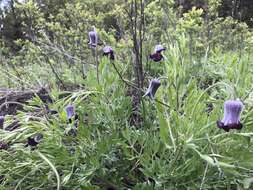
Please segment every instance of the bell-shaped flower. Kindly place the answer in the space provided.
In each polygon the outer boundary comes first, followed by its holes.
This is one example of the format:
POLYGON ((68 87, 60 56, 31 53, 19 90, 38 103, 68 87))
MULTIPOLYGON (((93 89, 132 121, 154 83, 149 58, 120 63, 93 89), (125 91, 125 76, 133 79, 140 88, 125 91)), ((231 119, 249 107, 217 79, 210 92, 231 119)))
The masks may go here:
POLYGON ((66 111, 68 120, 69 119, 71 119, 75 114, 74 106, 72 105, 68 105, 68 107, 67 105, 65 109, 66 111))
POLYGON ((32 146, 32 147, 36 146, 42 141, 43 137, 44 136, 40 133, 37 134, 33 137, 28 137, 27 144, 28 146, 32 146))
POLYGON ((7 150, 8 149, 9 145, 3 141, 0 141, 0 150, 7 150))
POLYGON ((93 48, 95 48, 98 44, 98 35, 94 26, 93 25, 93 30, 88 33, 89 37, 89 41, 88 44, 93 48))
POLYGON ((243 103, 239 100, 227 100, 229 101, 225 101, 224 106, 224 116, 222 120, 221 121, 217 121, 217 127, 222 129, 226 131, 227 132, 231 129, 238 129, 236 130, 242 129, 243 125, 240 122, 240 115, 242 111, 243 107, 243 103))
POLYGON ((115 59, 114 54, 114 53, 113 49, 109 46, 105 46, 103 49, 103 56, 107 56, 108 58, 108 55, 110 59, 113 60, 115 59))
POLYGON ((161 53, 161 52, 166 50, 166 48, 159 44, 160 45, 156 45, 155 48, 154 52, 157 53, 161 53))
POLYGON ((163 55, 160 53, 153 53, 155 54, 150 54, 149 58, 155 62, 161 62, 159 61, 163 60, 163 55))
MULTIPOLYGON (((72 134, 72 132, 71 131, 73 130, 76 132, 77 129, 79 125, 79 118, 77 114, 75 112, 74 106, 70 105, 69 105, 65 108, 66 110, 68 121, 68 123, 72 125, 68 125, 68 129, 65 130, 69 131, 70 129, 72 130, 70 131, 72 134)), ((65 133, 68 134, 69 132, 67 132, 65 133)))
POLYGON ((151 60, 156 61, 154 62, 158 62, 162 60, 163 60, 164 56, 163 58, 162 51, 164 51, 167 49, 161 45, 156 45, 155 48, 154 53, 149 56, 151 60))
POLYGON ((149 84, 149 86, 146 92, 143 97, 148 96, 152 99, 154 99, 156 91, 157 91, 161 84, 159 80, 160 79, 152 79, 149 84))

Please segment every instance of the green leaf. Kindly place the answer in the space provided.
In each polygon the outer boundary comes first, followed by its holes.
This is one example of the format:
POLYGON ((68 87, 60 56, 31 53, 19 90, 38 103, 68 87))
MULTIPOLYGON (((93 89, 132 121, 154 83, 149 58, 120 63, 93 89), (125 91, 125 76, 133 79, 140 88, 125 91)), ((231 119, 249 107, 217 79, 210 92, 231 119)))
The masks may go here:
POLYGON ((164 115, 164 111, 162 105, 158 103, 156 105, 158 112, 159 121, 160 127, 160 136, 163 142, 167 147, 167 148, 171 148, 173 146, 174 151, 176 151, 175 139, 174 139, 171 128, 170 127, 168 120, 166 119, 164 115), (171 146, 169 143, 168 145, 169 138, 170 140, 171 146))
POLYGON ((199 153, 200 156, 203 160, 208 161, 206 162, 213 166, 217 165, 216 164, 214 160, 214 159, 207 155, 204 155, 199 153))
POLYGON ((251 185, 253 182, 253 177, 249 178, 246 178, 243 180, 242 181, 244 189, 249 189, 251 185))

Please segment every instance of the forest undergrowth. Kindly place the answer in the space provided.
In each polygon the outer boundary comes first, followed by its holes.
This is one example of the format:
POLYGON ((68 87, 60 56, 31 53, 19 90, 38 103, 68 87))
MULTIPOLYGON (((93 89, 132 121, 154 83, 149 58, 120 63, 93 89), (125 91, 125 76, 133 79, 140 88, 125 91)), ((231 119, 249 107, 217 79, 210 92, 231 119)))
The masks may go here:
POLYGON ((209 16, 216 19, 206 21, 203 10, 195 7, 178 19, 178 13, 174 7, 166 9, 158 2, 154 1, 145 5, 145 30, 136 26, 142 33, 137 35, 140 41, 133 39, 133 31, 126 29, 119 40, 114 38, 115 30, 105 31, 106 19, 117 12, 119 21, 127 29, 132 23, 124 20, 125 9, 129 7, 124 4, 116 6, 114 10, 102 9, 105 4, 96 4, 98 10, 102 11, 101 15, 85 12, 91 4, 78 2, 68 3, 49 19, 45 20, 44 14, 32 0, 25 4, 19 4, 16 9, 22 13, 31 13, 35 23, 31 23, 37 33, 34 39, 19 39, 14 42, 19 48, 18 52, 13 53, 3 40, 1 41, 0 82, 2 100, 15 91, 23 92, 32 91, 21 103, 18 99, 6 101, 0 105, 0 150, 0 190, 57 189, 132 189, 136 190, 161 189, 218 189, 253 189, 253 133, 252 129, 253 119, 253 54, 252 50, 253 34, 246 24, 229 18, 222 19, 214 13, 218 6, 214 3, 209 11, 209 16), (217 121, 224 121, 226 114, 226 102, 233 99, 237 107, 236 101, 241 103, 237 111, 236 124, 240 123, 242 127, 234 126, 228 130, 217 121), (96 23, 98 34, 103 43, 93 48, 89 47, 85 36, 91 28, 96 23), (141 53, 141 62, 143 70, 143 85, 137 85, 135 71, 137 52, 141 53), (167 49, 162 52, 163 59, 158 62, 152 60, 149 55, 157 44, 161 44, 167 49), (108 44, 114 49, 115 60, 103 55, 103 47, 108 44), (154 79, 159 80, 159 85, 153 94, 145 96, 150 83, 154 79), (137 110, 133 103, 133 93, 141 94, 137 110), (8 110, 10 105, 16 105, 16 110, 7 114, 4 110, 8 110), (133 50, 137 41, 142 45, 141 50, 133 50), (88 18, 87 25, 80 24, 83 17, 88 18), (47 92, 43 95, 38 92, 41 88, 47 92), (139 117, 137 123, 132 121, 133 117, 139 117))

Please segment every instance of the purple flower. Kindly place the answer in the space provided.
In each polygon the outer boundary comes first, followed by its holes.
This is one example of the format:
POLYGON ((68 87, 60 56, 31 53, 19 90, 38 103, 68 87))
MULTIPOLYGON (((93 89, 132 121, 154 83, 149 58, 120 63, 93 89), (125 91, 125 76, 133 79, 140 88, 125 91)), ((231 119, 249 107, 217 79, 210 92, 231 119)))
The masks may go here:
POLYGON ((114 54, 114 53, 113 49, 109 46, 105 46, 103 49, 103 55, 108 57, 108 55, 110 59, 113 60, 115 59, 114 54))
POLYGON ((217 127, 222 129, 226 131, 227 132, 231 129, 238 129, 236 130, 242 129, 243 125, 240 122, 240 115, 242 111, 243 107, 243 103, 239 100, 227 100, 229 101, 225 101, 224 106, 224 116, 222 120, 220 122, 218 119, 217 123, 217 127))
POLYGON ((42 140, 43 139, 43 135, 40 133, 37 134, 33 137, 28 137, 27 145, 32 146, 33 146, 33 147, 38 145, 42 140))
POLYGON ((159 62, 159 61, 163 60, 163 55, 160 53, 153 53, 155 54, 150 54, 149 58, 155 62, 159 62))
POLYGON ((157 53, 161 53, 161 52, 166 50, 166 48, 159 44, 160 45, 156 45, 155 47, 155 51, 153 52, 157 53))
POLYGON ((4 120, 5 120, 4 116, 0 116, 0 129, 3 129, 4 124, 4 120))
POLYGON ((148 96, 152 99, 154 99, 155 94, 158 89, 159 88, 161 84, 159 80, 157 79, 152 79, 149 84, 149 86, 144 96, 142 97, 148 96))
POLYGON ((93 30, 88 33, 89 37, 89 43, 88 43, 91 47, 95 48, 98 44, 98 35, 94 26, 93 25, 93 30))
POLYGON ((0 141, 0 150, 7 150, 8 149, 9 145, 3 141, 0 141))
POLYGON ((156 45, 154 51, 154 53, 149 56, 151 60, 156 61, 154 62, 159 62, 160 61, 164 58, 162 54, 162 51, 164 51, 167 49, 161 45, 156 45))
POLYGON ((74 106, 70 105, 68 105, 65 109, 67 114, 67 118, 70 120, 75 114, 74 106))
POLYGON ((113 52, 113 48, 112 50, 111 46, 106 46, 103 48, 103 52, 106 54, 111 53, 109 52, 113 52))

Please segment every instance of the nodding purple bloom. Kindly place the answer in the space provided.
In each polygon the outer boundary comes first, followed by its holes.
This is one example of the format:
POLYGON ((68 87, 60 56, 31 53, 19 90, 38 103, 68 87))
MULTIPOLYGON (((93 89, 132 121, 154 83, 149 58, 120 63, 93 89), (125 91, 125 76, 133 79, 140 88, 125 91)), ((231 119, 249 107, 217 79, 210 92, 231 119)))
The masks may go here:
POLYGON ((160 45, 156 45, 155 47, 155 51, 153 52, 157 53, 161 53, 161 52, 166 50, 166 48, 159 44, 160 45))
POLYGON ((93 27, 93 30, 88 33, 89 37, 89 43, 88 43, 91 47, 95 48, 98 44, 98 35, 96 31, 95 27, 93 27))
POLYGON ((103 55, 108 57, 108 55, 110 59, 113 60, 115 59, 114 54, 114 53, 113 49, 109 46, 105 46, 103 49, 103 55))
POLYGON ((157 79, 152 79, 149 84, 149 86, 144 96, 142 97, 148 96, 152 99, 154 99, 155 94, 158 89, 159 88, 161 84, 159 80, 157 79))
POLYGON ((40 133, 39 133, 33 137, 28 137, 27 145, 32 146, 33 147, 38 145, 42 140, 43 139, 43 135, 40 133))
POLYGON ((0 150, 7 150, 9 146, 8 144, 2 141, 0 141, 0 150))
POLYGON ((229 101, 225 101, 224 106, 224 116, 222 120, 221 121, 217 121, 217 127, 222 129, 226 131, 227 132, 231 129, 235 129, 239 130, 242 129, 243 125, 240 122, 240 115, 242 111, 243 107, 243 103, 239 100, 227 100, 229 101))
POLYGON ((162 54, 162 51, 164 51, 167 49, 161 45, 156 45, 155 48, 154 53, 149 56, 151 60, 156 61, 154 62, 159 62, 160 61, 164 58, 162 54))
POLYGON ((4 124, 4 120, 5 120, 4 116, 0 116, 0 129, 3 129, 4 124))
POLYGON ((65 109, 67 114, 67 118, 70 119, 75 115, 75 113, 74 106, 70 105, 68 105, 65 109))
POLYGON ((156 53, 152 54, 148 57, 155 62, 161 62, 159 61, 163 60, 163 55, 160 53, 156 53))

